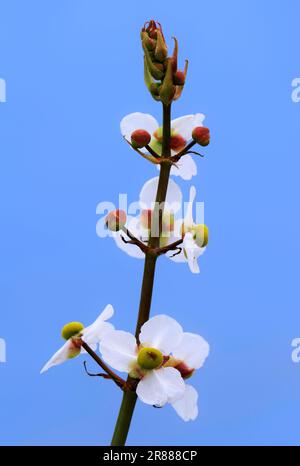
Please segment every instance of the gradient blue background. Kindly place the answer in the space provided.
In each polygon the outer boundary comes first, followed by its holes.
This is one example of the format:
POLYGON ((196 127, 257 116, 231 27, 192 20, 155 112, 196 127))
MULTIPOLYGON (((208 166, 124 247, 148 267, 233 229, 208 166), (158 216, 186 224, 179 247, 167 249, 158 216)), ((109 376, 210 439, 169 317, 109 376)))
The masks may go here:
MULTIPOLYGON (((299 297, 300 224, 299 215, 299 135, 300 105, 291 101, 291 80, 300 75, 299 52, 299 27, 300 5, 298 1, 194 1, 108 2, 71 0, 25 1, 0 1, 0 76, 7 81, 7 103, 0 104, 1 198, 1 258, 0 335, 7 343, 7 364, 0 364, 0 444, 17 445, 108 445, 122 394, 110 383, 86 376, 79 358, 40 376, 39 369, 61 343, 59 332, 65 322, 78 319, 90 324, 107 303, 115 305, 115 326, 132 331, 135 325, 143 263, 123 254, 110 239, 99 240, 95 232, 97 203, 103 200, 117 201, 119 192, 127 192, 130 200, 135 200, 144 180, 156 175, 156 170, 129 150, 119 134, 119 121, 125 114, 135 111, 150 112, 160 119, 160 106, 151 99, 144 86, 139 31, 144 21, 153 18, 162 22, 167 39, 176 34, 180 44, 180 63, 190 59, 188 82, 181 100, 174 105, 173 117, 203 111, 213 136, 206 158, 198 160, 199 176, 194 179, 200 201, 205 200, 205 215, 211 234, 209 248, 201 260, 202 275, 191 275, 187 267, 161 258, 158 266, 152 313, 169 313, 180 321, 186 330, 201 333, 211 344, 211 353, 204 368, 192 379, 200 394, 200 415, 196 422, 184 424, 170 407, 159 410, 138 403, 128 442, 134 445, 196 445, 299 444, 300 365, 291 362, 291 339, 300 336, 299 297)), ((181 182, 186 197, 190 182, 181 182)))

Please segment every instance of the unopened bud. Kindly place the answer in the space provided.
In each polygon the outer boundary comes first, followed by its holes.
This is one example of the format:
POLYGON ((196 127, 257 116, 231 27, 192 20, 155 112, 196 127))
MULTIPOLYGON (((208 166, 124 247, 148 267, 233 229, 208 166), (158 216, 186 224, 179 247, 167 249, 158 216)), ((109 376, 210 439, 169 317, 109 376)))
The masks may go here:
POLYGON ((196 143, 197 141, 197 143, 202 146, 206 146, 209 144, 210 140, 210 132, 208 128, 199 126, 199 127, 194 128, 192 132, 192 137, 196 143))
POLYGON ((163 362, 163 355, 160 351, 155 348, 142 348, 139 352, 138 354, 137 361, 139 365, 142 369, 151 370, 152 370, 159 367, 163 362))
POLYGON ((174 75, 174 84, 182 86, 185 84, 185 75, 183 71, 179 71, 178 69, 174 75))
POLYGON ((159 96, 160 84, 158 83, 154 83, 155 82, 151 83, 151 84, 149 89, 153 97, 154 96, 159 96))
POLYGON ((126 222, 126 215, 125 211, 118 209, 114 211, 112 211, 106 216, 105 221, 106 225, 108 229, 115 232, 118 231, 125 226, 126 222))
POLYGON ((164 39, 162 34, 160 30, 157 30, 157 40, 154 55, 155 59, 161 62, 163 62, 167 57, 168 51, 167 46, 164 39))
POLYGON ((181 135, 177 134, 178 135, 173 135, 171 136, 170 145, 171 149, 175 151, 176 152, 178 152, 184 148, 186 144, 186 141, 181 135))
POLYGON ((161 100, 165 105, 169 105, 172 101, 176 91, 176 87, 173 83, 173 77, 172 62, 170 58, 167 63, 167 67, 166 74, 161 87, 160 90, 160 96, 161 100))
POLYGON ((147 32, 143 31, 142 31, 141 35, 142 41, 145 47, 150 51, 154 51, 156 46, 156 41, 148 36, 147 32))
POLYGON ((131 135, 131 142, 134 148, 142 148, 149 144, 151 140, 151 136, 146 130, 140 129, 136 129, 131 135))
POLYGON ((164 76, 164 68, 162 64, 158 63, 154 63, 152 59, 149 51, 143 42, 143 47, 145 55, 145 59, 147 67, 148 67, 148 71, 154 79, 159 80, 161 80, 164 76))
POLYGON ((62 337, 66 340, 68 340, 73 337, 80 334, 80 333, 84 328, 83 324, 79 322, 70 322, 63 327, 61 333, 62 337))
POLYGON ((152 210, 150 209, 144 209, 146 210, 142 210, 141 213, 140 220, 142 228, 149 230, 151 229, 152 215, 152 210))

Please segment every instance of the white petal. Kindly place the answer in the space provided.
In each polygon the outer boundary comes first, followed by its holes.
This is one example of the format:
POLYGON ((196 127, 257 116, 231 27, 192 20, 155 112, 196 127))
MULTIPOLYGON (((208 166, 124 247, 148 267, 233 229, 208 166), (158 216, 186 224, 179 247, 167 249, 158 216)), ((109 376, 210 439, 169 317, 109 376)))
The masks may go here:
POLYGON ((194 222, 193 221, 193 203, 195 199, 196 195, 196 188, 193 186, 191 186, 190 189, 190 193, 189 202, 188 202, 184 220, 184 224, 188 227, 189 227, 193 226, 194 222))
POLYGON ((108 304, 99 316, 98 318, 95 322, 96 323, 98 319, 101 319, 103 321, 105 321, 111 318, 114 314, 114 310, 112 305, 110 304, 108 304))
POLYGON ((130 137, 133 131, 139 129, 143 129, 147 131, 152 135, 156 130, 159 126, 157 121, 152 115, 138 112, 130 114, 126 116, 121 120, 120 127, 122 135, 126 137, 126 139, 130 141, 130 137))
POLYGON ((200 254, 199 253, 201 248, 198 247, 193 239, 193 237, 191 233, 186 233, 184 237, 183 246, 187 259, 188 264, 190 269, 192 273, 200 273, 200 271, 197 259, 200 254))
MULTIPOLYGON (((140 203, 142 209, 153 209, 156 197, 157 190, 159 177, 155 177, 147 181, 144 185, 140 193, 140 203)), ((182 194, 180 189, 178 185, 171 179, 169 181, 167 193, 166 197, 165 208, 169 211, 175 213, 179 211, 181 207, 182 199, 182 194)))
POLYGON ((140 400, 147 404, 162 406, 168 402, 172 403, 179 398, 183 396, 185 388, 184 382, 179 372, 175 369, 171 367, 167 367, 156 370, 150 371, 138 384, 136 392, 140 400))
POLYGON ((44 373, 45 372, 50 368, 54 366, 58 365, 64 362, 68 359, 69 359, 71 346, 71 340, 69 340, 65 342, 65 343, 50 359, 44 366, 41 371, 40 373, 44 373))
POLYGON ((174 349, 172 353, 175 358, 180 360, 184 362, 189 368, 194 369, 198 369, 202 367, 209 353, 209 345, 205 339, 199 335, 187 332, 184 332, 181 340, 178 346, 174 349))
POLYGON ((146 322, 141 328, 139 339, 143 346, 148 347, 152 347, 158 349, 165 355, 169 355, 175 347, 179 345, 183 332, 182 328, 178 322, 172 318, 166 315, 157 315, 146 322))
POLYGON ((135 337, 131 334, 127 332, 114 330, 106 334, 105 334, 100 343, 100 351, 105 362, 117 370, 124 372, 130 372, 132 363, 136 361, 137 357, 136 353, 137 345, 135 337))
POLYGON ((197 174, 197 166, 195 162, 191 156, 189 155, 185 155, 176 163, 177 167, 175 166, 174 165, 171 169, 171 175, 178 176, 185 180, 189 180, 194 176, 197 174))
MULTIPOLYGON (((127 254, 132 257, 142 259, 144 258, 144 253, 140 249, 140 248, 135 245, 126 243, 123 241, 122 236, 127 240, 130 240, 125 233, 121 231, 117 232, 113 232, 112 235, 118 247, 127 254)), ((140 227, 140 221, 138 217, 127 216, 126 226, 129 230, 135 237, 139 239, 143 239, 142 234, 143 231, 140 227)))
POLYGON ((185 421, 195 420, 198 415, 198 407, 197 403, 198 399, 198 394, 194 387, 190 385, 186 385, 184 396, 171 404, 179 416, 185 421))
POLYGON ((205 117, 203 114, 199 113, 199 114, 192 115, 188 115, 172 120, 171 125, 173 131, 181 135, 184 139, 188 140, 191 139, 192 135, 192 131, 195 127, 202 126, 205 117))
POLYGON ((87 327, 82 331, 83 339, 88 345, 93 345, 99 342, 106 332, 113 330, 114 328, 112 324, 105 322, 107 320, 112 317, 114 313, 114 309, 113 309, 112 305, 107 305, 106 307, 94 322, 94 323, 87 327))

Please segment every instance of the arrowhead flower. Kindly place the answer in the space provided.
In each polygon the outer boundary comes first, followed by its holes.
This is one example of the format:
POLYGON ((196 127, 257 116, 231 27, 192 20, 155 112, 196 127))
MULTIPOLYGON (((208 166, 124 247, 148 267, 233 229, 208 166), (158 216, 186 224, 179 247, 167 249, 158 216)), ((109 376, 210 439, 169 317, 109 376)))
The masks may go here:
MULTIPOLYGON (((164 210, 162 228, 162 234, 160 240, 160 246, 163 247, 173 243, 182 238, 183 242, 179 247, 179 252, 175 254, 171 251, 167 252, 166 256, 175 262, 187 262, 191 272, 196 274, 200 272, 198 262, 198 258, 205 252, 208 241, 208 229, 206 225, 202 224, 196 224, 193 219, 193 205, 196 195, 196 189, 193 185, 190 189, 190 197, 187 207, 185 217, 180 219, 174 220, 175 216, 182 208, 182 193, 179 186, 170 178, 169 182, 164 210)), ((147 243, 150 234, 151 220, 151 215, 153 211, 155 202, 155 196, 158 184, 158 177, 147 180, 140 193, 139 200, 139 204, 141 212, 141 216, 127 216, 126 228, 139 240, 147 243)), ((144 259, 144 252, 134 244, 124 239, 126 235, 123 231, 111 233, 118 247, 132 257, 144 259)))
MULTIPOLYGON (((188 262, 191 273, 199 273, 200 271, 198 263, 198 259, 205 251, 208 240, 208 230, 206 225, 198 225, 194 223, 193 216, 193 205, 196 195, 196 189, 193 185, 190 189, 190 197, 186 212, 185 218, 179 222, 181 225, 183 240, 182 248, 180 253, 175 255, 168 253, 167 254, 170 259, 176 262, 188 262)), ((176 239, 174 237, 169 240, 172 242, 176 239)))
MULTIPOLYGON (((137 112, 128 115, 123 118, 120 125, 122 135, 127 141, 131 141, 132 134, 142 130, 152 136, 149 145, 160 157, 162 150, 162 129, 157 121, 152 115, 137 112)), ((192 132, 195 127, 201 127, 205 117, 202 113, 192 115, 188 115, 175 119, 171 121, 171 154, 174 155, 180 152, 192 138, 192 132)), ((170 175, 179 176, 185 180, 189 180, 197 174, 197 167, 194 161, 190 155, 186 154, 180 158, 176 165, 172 167, 170 175)), ((144 148, 145 153, 148 151, 144 148)))
POLYGON ((133 378, 138 380, 136 391, 137 395, 142 402, 159 407, 163 406, 170 402, 178 414, 185 420, 195 419, 198 413, 197 402, 198 395, 194 388, 185 384, 184 379, 191 376, 195 369, 202 367, 209 352, 209 345, 203 338, 198 335, 190 333, 185 333, 179 323, 167 315, 157 315, 146 322, 141 328, 138 343, 132 334, 123 331, 113 330, 105 335, 100 342, 100 351, 105 362, 118 371, 127 373, 133 378))
MULTIPOLYGON (((140 216, 127 216, 126 227, 135 237, 141 241, 147 241, 149 237, 149 220, 154 207, 155 197, 159 178, 155 177, 147 181, 142 188, 139 197, 140 216), (145 220, 146 211, 149 215, 149 218, 145 220)), ((182 193, 180 188, 171 178, 169 182, 165 204, 163 223, 163 236, 161 239, 161 245, 165 245, 165 243, 169 241, 170 233, 173 229, 173 219, 175 214, 181 209, 182 203, 182 193)), ((115 240, 118 247, 132 257, 142 259, 144 258, 144 254, 137 246, 126 241, 124 243, 124 238, 127 235, 120 231, 118 232, 112 232, 112 236, 115 240)))
POLYGON ((105 334, 114 328, 112 324, 105 321, 113 316, 114 311, 112 305, 107 305, 106 307, 96 320, 90 326, 84 327, 80 322, 73 322, 64 326, 62 331, 62 335, 67 341, 50 359, 44 366, 41 371, 42 374, 52 367, 60 364, 79 355, 80 353, 84 353, 85 351, 82 347, 82 340, 86 343, 95 351, 101 339, 105 334))
POLYGON ((183 380, 179 371, 173 367, 165 367, 164 362, 169 358, 171 353, 180 342, 183 332, 181 326, 173 319, 165 315, 157 315, 146 322, 141 328, 138 343, 133 335, 127 332, 114 330, 105 335, 100 344, 100 351, 105 362, 115 369, 126 373, 139 380, 136 390, 137 395, 141 401, 147 404, 162 406, 169 402, 173 402, 180 398, 184 395, 185 385, 183 380))

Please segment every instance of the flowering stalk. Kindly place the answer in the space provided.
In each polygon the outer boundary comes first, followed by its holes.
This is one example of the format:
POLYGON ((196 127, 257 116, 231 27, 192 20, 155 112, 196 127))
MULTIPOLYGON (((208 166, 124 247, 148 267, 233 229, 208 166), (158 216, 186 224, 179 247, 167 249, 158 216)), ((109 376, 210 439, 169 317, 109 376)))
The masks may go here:
POLYGON ((88 375, 101 377, 113 381, 124 393, 111 444, 116 447, 125 445, 137 399, 151 406, 161 407, 169 403, 184 421, 195 420, 198 414, 198 394, 196 389, 186 381, 202 366, 209 353, 209 344, 199 335, 184 331, 179 323, 170 317, 163 314, 150 317, 151 305, 157 258, 163 254, 173 261, 187 263, 192 273, 200 273, 198 259, 205 251, 208 241, 208 227, 195 222, 193 216, 193 205, 197 189, 191 185, 188 205, 184 218, 177 219, 175 215, 182 202, 182 194, 179 187, 170 176, 178 176, 189 181, 197 172, 197 166, 190 154, 202 155, 192 149, 195 144, 205 147, 210 143, 210 130, 202 125, 205 116, 201 114, 188 115, 171 120, 171 104, 180 97, 186 80, 187 62, 183 72, 177 69, 178 42, 174 37, 174 53, 168 57, 168 50, 160 24, 152 20, 143 27, 141 34, 144 57, 145 83, 152 97, 162 103, 163 113, 162 127, 152 115, 136 112, 124 117, 121 122, 121 132, 126 142, 142 157, 160 169, 160 175, 147 181, 140 192, 140 215, 136 217, 128 216, 124 210, 119 209, 109 212, 104 221, 119 248, 133 257, 144 259, 144 268, 135 335, 116 329, 108 320, 115 314, 112 305, 108 304, 93 323, 86 327, 80 322, 70 322, 63 327, 61 334, 65 342, 43 367, 41 373, 83 353, 88 353, 105 373, 91 374, 85 368, 88 375), (128 374, 126 381, 110 368, 128 374), (95 352, 99 349, 102 358, 95 352))
MULTIPOLYGON (((145 259, 143 277, 140 300, 135 336, 138 339, 142 325, 149 319, 152 297, 157 256, 150 251, 145 254, 145 259)), ((119 412, 111 444, 113 446, 123 446, 125 445, 137 398, 136 393, 131 391, 124 391, 123 398, 119 412)), ((159 232, 161 232, 161 220, 163 213, 163 203, 165 202, 171 168, 171 164, 164 161, 161 165, 154 212, 153 219, 159 222, 159 232)), ((171 104, 167 105, 163 104, 163 130, 162 153, 162 157, 170 157, 171 122, 171 104)), ((159 241, 160 235, 150 236, 149 245, 152 249, 159 247, 159 241)), ((130 385, 131 379, 129 375, 127 381, 130 385)))

